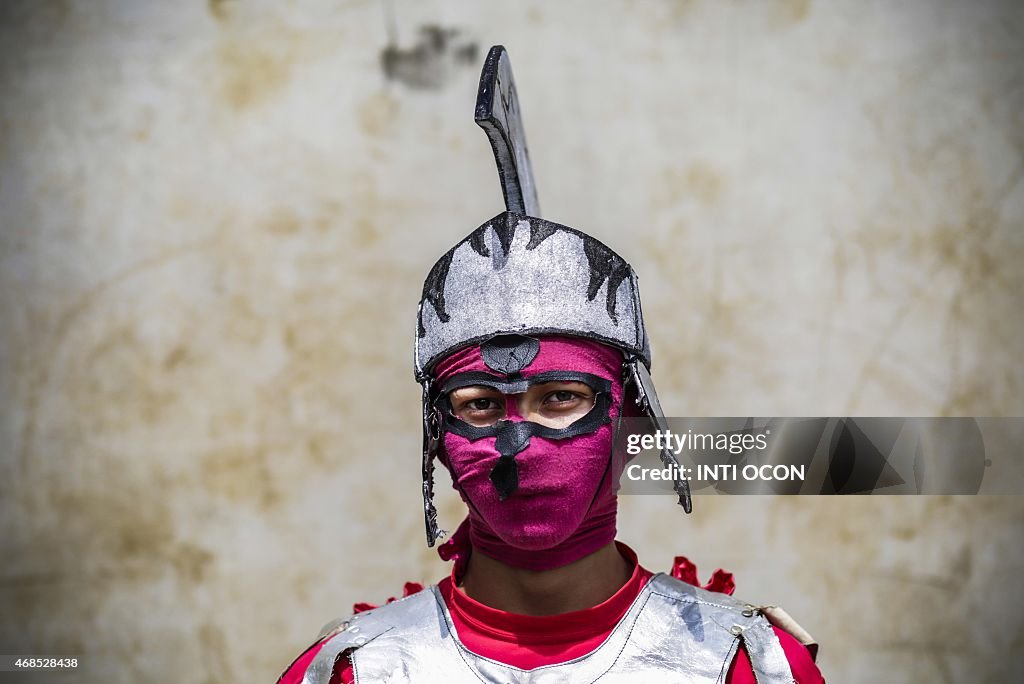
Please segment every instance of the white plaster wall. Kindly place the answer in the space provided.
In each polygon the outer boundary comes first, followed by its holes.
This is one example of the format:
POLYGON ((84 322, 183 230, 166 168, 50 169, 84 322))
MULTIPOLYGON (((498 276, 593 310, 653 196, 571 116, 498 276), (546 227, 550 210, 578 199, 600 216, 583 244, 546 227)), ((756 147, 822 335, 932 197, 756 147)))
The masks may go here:
MULTIPOLYGON (((487 143, 470 119, 480 63, 490 44, 504 43, 513 57, 545 217, 585 229, 618 249, 639 271, 663 404, 674 415, 1023 415, 1024 6, 1010 0, 671 2, 209 1, 185 2, 5 2, 0 12, 0 487, 0 652, 81 653, 80 682, 271 682, 326 622, 359 601, 381 602, 409 580, 434 581, 447 569, 423 544, 418 493, 418 391, 411 378, 411 338, 420 284, 434 258, 503 207, 487 143), (451 44, 479 46, 470 65, 451 49, 427 65, 402 57, 428 23, 461 30, 451 44), (390 26, 399 52, 393 79, 381 69, 390 26)), ((823 644, 820 664, 830 682, 1002 682, 1022 679, 1021 532, 1024 506, 1018 497, 699 498, 689 519, 660 496, 623 500, 620 532, 652 569, 666 569, 676 553, 695 559, 704 578, 719 565, 736 573, 739 595, 786 606, 823 644)), ((449 528, 460 520, 460 503, 447 492, 440 513, 449 528)))

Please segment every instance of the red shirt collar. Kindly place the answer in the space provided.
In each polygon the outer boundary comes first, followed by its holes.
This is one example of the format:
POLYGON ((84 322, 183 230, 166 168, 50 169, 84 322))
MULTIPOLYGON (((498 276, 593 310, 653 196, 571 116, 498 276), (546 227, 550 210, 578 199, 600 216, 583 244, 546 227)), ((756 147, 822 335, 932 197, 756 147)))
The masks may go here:
POLYGON ((634 551, 623 543, 615 542, 619 551, 632 567, 632 575, 619 590, 605 601, 591 608, 552 616, 529 616, 502 611, 485 605, 469 597, 457 588, 456 568, 453 568, 451 576, 441 581, 438 586, 444 600, 456 623, 465 623, 477 632, 484 633, 492 638, 523 644, 533 643, 574 642, 607 633, 610 627, 616 624, 628 610, 653 573, 640 566, 634 551))

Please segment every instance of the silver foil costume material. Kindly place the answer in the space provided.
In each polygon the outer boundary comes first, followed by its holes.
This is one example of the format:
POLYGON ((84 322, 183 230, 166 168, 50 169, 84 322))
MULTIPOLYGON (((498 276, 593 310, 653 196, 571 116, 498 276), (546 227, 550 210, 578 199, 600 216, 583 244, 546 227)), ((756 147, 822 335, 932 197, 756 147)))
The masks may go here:
POLYGON ((609 344, 639 357, 650 366, 650 350, 640 308, 636 274, 620 256, 594 238, 567 227, 539 219, 505 212, 478 228, 437 261, 426 281, 419 309, 415 354, 417 380, 422 378, 438 359, 461 347, 504 333, 527 335, 553 333, 578 336, 609 344))
POLYGON ((306 672, 302 684, 328 684, 337 657, 349 650, 357 682, 441 682, 448 684, 551 684, 595 682, 649 684, 708 684, 722 682, 741 642, 746 647, 758 684, 795 684, 785 653, 767 619, 749 605, 722 594, 708 592, 660 573, 650 580, 604 643, 591 653, 571 661, 525 671, 470 653, 461 643, 436 585, 409 597, 356 616, 326 642, 306 672))

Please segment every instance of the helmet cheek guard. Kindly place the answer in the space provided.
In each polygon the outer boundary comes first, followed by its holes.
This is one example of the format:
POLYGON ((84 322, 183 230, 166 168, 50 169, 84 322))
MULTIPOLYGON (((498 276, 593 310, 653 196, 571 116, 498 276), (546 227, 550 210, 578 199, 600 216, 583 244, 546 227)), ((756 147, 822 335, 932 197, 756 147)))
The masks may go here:
MULTIPOLYGON (((636 273, 622 257, 593 237, 575 229, 538 218, 539 210, 510 62, 503 46, 494 46, 488 55, 480 82, 474 119, 487 133, 498 168, 507 210, 476 229, 440 258, 427 275, 418 309, 415 343, 415 377, 422 387, 422 420, 423 424, 422 483, 427 544, 431 547, 445 532, 439 528, 433 498, 434 460, 441 452, 446 421, 435 404, 439 391, 434 385, 433 369, 439 360, 459 349, 502 335, 567 335, 588 339, 618 348, 623 352, 623 385, 640 413, 649 417, 658 430, 667 427, 649 372, 651 353, 641 310, 636 273)), ((692 509, 689 489, 685 479, 674 482, 680 504, 688 514, 692 509)), ((666 466, 679 465, 671 449, 665 449, 660 456, 666 466)))
MULTIPOLYGON (((656 393, 652 379, 646 366, 636 357, 625 359, 623 367, 623 380, 627 397, 631 390, 635 395, 634 402, 640 412, 651 420, 657 431, 668 431, 668 425, 656 393)), ((685 478, 679 477, 674 482, 674 489, 678 496, 678 502, 688 514, 692 512, 692 499, 688 483, 685 478)), ((666 446, 660 453, 661 460, 666 467, 677 473, 683 472, 675 453, 666 446)))
POLYGON ((434 473, 434 459, 438 454, 442 440, 442 434, 441 430, 442 420, 439 409, 435 406, 431 396, 431 382, 428 377, 421 381, 423 393, 422 409, 423 425, 422 474, 422 487, 427 544, 432 548, 437 540, 448 533, 438 527, 437 512, 433 499, 434 473))

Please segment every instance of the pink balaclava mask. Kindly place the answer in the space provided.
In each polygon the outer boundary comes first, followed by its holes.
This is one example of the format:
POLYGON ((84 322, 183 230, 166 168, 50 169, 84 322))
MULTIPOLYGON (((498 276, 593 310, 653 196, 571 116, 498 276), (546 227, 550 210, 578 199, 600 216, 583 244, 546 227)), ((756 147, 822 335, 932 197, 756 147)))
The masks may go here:
POLYGON ((468 533, 473 549, 509 565, 530 570, 545 570, 563 566, 591 554, 615 539, 617 503, 612 487, 615 477, 611 457, 613 426, 622 406, 622 354, 615 348, 580 338, 503 336, 456 352, 436 364, 436 384, 443 392, 438 404, 444 412, 443 461, 468 508, 468 533), (596 392, 593 409, 568 426, 546 427, 520 417, 514 399, 509 401, 503 419, 484 430, 455 419, 445 397, 456 388, 484 384, 513 397, 538 382, 583 381, 596 392))

